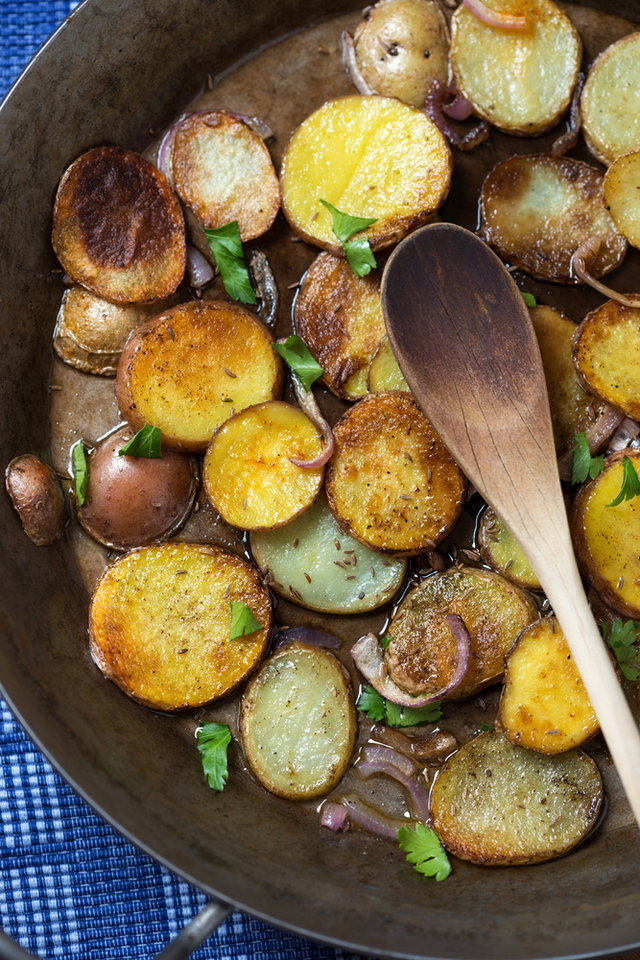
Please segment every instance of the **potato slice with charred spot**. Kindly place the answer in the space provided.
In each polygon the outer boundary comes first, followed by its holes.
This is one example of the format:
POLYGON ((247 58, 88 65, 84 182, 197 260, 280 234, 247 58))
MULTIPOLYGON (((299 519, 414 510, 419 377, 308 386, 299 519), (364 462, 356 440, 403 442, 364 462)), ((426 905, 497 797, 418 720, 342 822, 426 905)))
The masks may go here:
POLYGON ((605 174, 603 190, 604 203, 618 229, 634 247, 640 248, 640 152, 633 152, 617 158, 611 165, 605 174))
MULTIPOLYGON (((525 31, 501 29, 487 25, 461 4, 453 15, 451 26, 451 64, 458 89, 473 105, 478 115, 508 133, 523 136, 536 136, 556 125, 568 108, 579 73, 582 51, 580 36, 566 15, 550 0, 509 0, 505 13, 527 17, 530 27, 525 31)), ((497 8, 501 13, 505 6, 499 2, 497 8)), ((495 0, 487 5, 496 10, 495 0)))
POLYGON ((148 423, 161 428, 163 445, 188 451, 200 452, 205 450, 214 431, 233 414, 253 404, 280 396, 283 380, 282 361, 272 348, 272 335, 256 316, 239 305, 214 301, 186 303, 164 313, 137 328, 128 341, 120 359, 116 381, 116 393, 121 413, 136 431, 148 423))
POLYGON ((507 657, 505 667, 505 683, 501 697, 498 716, 498 726, 512 744, 549 755, 560 754, 579 746, 598 732, 599 724, 559 623, 555 618, 545 618, 529 626, 519 635, 507 657))
POLYGON ((203 481, 206 495, 225 521, 234 526, 248 530, 270 529, 287 523, 312 504, 321 489, 324 473, 324 467, 301 467, 291 462, 291 457, 304 461, 311 461, 320 454, 323 446, 322 436, 311 420, 298 408, 280 401, 270 401, 250 407, 223 424, 213 437, 207 451, 203 467, 203 481))
POLYGON ((432 788, 431 803, 433 826, 447 850, 461 858, 478 864, 501 866, 536 863, 556 858, 567 852, 589 833, 596 823, 603 799, 602 779, 594 761, 581 750, 574 750, 561 756, 549 757, 512 745, 499 731, 484 732, 465 745, 450 758, 439 773, 432 788))
POLYGON ((542 590, 540 583, 519 545, 491 508, 487 507, 481 513, 477 526, 476 543, 483 560, 495 571, 513 583, 526 590, 538 591, 542 590))
POLYGON ((496 165, 485 180, 481 192, 482 235, 504 260, 539 279, 566 284, 583 283, 572 271, 571 258, 576 249, 590 237, 597 237, 602 241, 599 253, 589 265, 592 276, 600 277, 615 269, 621 262, 626 251, 626 241, 616 228, 602 201, 603 174, 587 164, 569 158, 538 155, 513 157, 496 165))
POLYGON ((72 279, 105 299, 120 302, 141 302, 158 300, 174 292, 183 278, 186 261, 186 246, 184 221, 178 201, 163 174, 141 156, 118 147, 99 147, 83 155, 70 166, 60 181, 54 207, 52 244, 61 264, 72 279))
POLYGON ((640 418, 640 308, 627 307, 614 300, 609 300, 596 310, 589 313, 575 331, 572 343, 573 357, 577 374, 587 390, 624 412, 628 416, 636 420, 640 418))
POLYGON ((593 63, 588 73, 580 103, 583 136, 589 149, 596 158, 606 165, 610 164, 615 158, 640 146, 640 33, 632 33, 619 40, 604 50, 593 63))
POLYGON ((398 390, 410 393, 410 389, 403 376, 388 339, 385 335, 380 342, 369 367, 368 388, 370 393, 378 393, 390 390, 398 390))
POLYGON ((24 531, 32 542, 37 546, 50 544, 62 536, 66 519, 65 501, 58 478, 54 470, 33 454, 23 454, 11 460, 5 471, 5 487, 20 518, 24 531))
POLYGON ((100 670, 134 700, 153 709, 172 711, 201 706, 229 693, 256 668, 267 647, 272 621, 271 601, 267 590, 253 565, 220 548, 179 542, 134 550, 108 567, 97 585, 90 604, 89 623, 91 653, 100 670), (262 628, 246 636, 230 639, 231 601, 248 606, 262 628))
POLYGON ((636 470, 640 471, 640 452, 629 448, 607 458, 603 472, 595 479, 580 488, 574 501, 571 514, 571 529, 578 562, 582 572, 607 604, 623 616, 640 619, 640 501, 639 497, 624 501, 616 506, 609 506, 622 490, 624 470, 622 461, 625 456, 631 460, 636 470))
POLYGON ((329 652, 295 642, 267 660, 248 686, 242 702, 240 724, 243 747, 251 769, 261 784, 272 793, 290 800, 306 800, 321 796, 336 786, 348 768, 353 753, 357 728, 356 713, 348 675, 336 657, 329 652))
POLYGON ((171 169, 176 192, 193 211, 206 228, 218 228, 234 220, 238 222, 241 239, 247 241, 260 237, 271 225, 280 207, 280 192, 278 180, 268 149, 263 140, 242 121, 222 111, 202 111, 188 117, 177 126, 171 145, 171 169))
POLYGON ((352 400, 367 394, 368 367, 385 329, 381 302, 379 270, 373 271, 365 277, 357 277, 344 258, 323 252, 313 262, 304 277, 295 302, 294 321, 296 332, 305 342, 324 370, 323 382, 337 396, 352 400))
POLYGON ((344 213, 357 217, 376 218, 376 222, 362 232, 376 250, 394 245, 410 231, 427 222, 445 200, 449 190, 452 167, 451 151, 443 135, 424 113, 393 98, 353 95, 327 102, 304 121, 294 133, 286 150, 281 169, 283 211, 292 228, 304 239, 337 255, 342 255, 343 249, 333 232, 331 213, 319 202, 322 198, 344 213))
POLYGON ((430 548, 442 540, 455 524, 463 507, 466 493, 466 480, 413 398, 401 392, 388 392, 364 398, 348 411, 334 427, 335 450, 328 467, 326 489, 329 506, 341 526, 357 539, 383 553, 409 556, 430 548))
POLYGON ((520 631, 538 617, 536 606, 523 590, 491 571, 461 567, 428 577, 416 588, 408 593, 386 632, 391 638, 385 650, 384 659, 390 676, 400 687, 414 695, 431 692, 445 687, 455 672, 458 657, 455 638, 444 617, 448 612, 461 617, 471 637, 471 657, 468 670, 462 682, 446 699, 459 699, 470 695, 501 678, 504 670, 504 658, 520 631))

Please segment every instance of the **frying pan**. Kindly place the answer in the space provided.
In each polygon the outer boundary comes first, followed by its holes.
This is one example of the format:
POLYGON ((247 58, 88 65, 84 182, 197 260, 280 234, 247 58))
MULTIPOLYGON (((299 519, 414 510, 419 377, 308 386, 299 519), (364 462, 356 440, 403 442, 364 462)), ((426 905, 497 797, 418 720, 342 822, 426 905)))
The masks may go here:
MULTIPOLYGON (((222 795, 206 789, 193 746, 187 747, 184 729, 175 719, 141 709, 100 676, 89 658, 86 639, 88 595, 67 542, 39 549, 26 539, 7 497, 0 497, 1 567, 2 574, 0 676, 3 695, 36 744, 78 793, 117 829, 151 856, 209 894, 280 927, 345 948, 384 957, 439 958, 537 958, 594 956, 638 948, 640 944, 640 845, 613 771, 604 769, 612 811, 599 832, 569 857, 530 868, 482 869, 456 861, 455 878, 443 883, 425 882, 391 846, 355 831, 340 837, 315 826, 305 809, 270 796, 245 778, 231 778, 222 795)), ((241 59, 295 30, 356 7, 334 0, 85 0, 34 59, 0 109, 0 257, 2 261, 0 415, 2 463, 27 450, 47 459, 51 332, 61 293, 50 271, 57 266, 49 240, 52 201, 60 174, 78 154, 98 144, 115 143, 145 149, 145 130, 162 128, 197 93, 207 73, 219 74, 241 59)), ((640 0, 617 0, 616 13, 640 21, 640 0)), ((610 11, 608 0, 585 0, 586 6, 610 11)))

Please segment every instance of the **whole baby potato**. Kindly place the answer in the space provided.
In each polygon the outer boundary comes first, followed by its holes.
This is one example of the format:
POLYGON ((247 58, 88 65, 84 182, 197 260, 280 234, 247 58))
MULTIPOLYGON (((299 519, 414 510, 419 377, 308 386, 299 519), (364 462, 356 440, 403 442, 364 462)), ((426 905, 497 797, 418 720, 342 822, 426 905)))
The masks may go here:
POLYGON ((24 454, 13 459, 5 470, 5 485, 13 504, 21 519, 24 531, 35 545, 47 545, 62 536, 66 514, 64 497, 56 475, 52 468, 32 454, 24 454))

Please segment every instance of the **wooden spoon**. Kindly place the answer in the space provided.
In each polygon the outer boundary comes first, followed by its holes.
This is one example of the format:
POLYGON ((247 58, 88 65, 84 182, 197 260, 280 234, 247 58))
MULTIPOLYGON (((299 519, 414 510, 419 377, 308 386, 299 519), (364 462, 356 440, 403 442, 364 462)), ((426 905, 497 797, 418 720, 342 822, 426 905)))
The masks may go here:
POLYGON ((519 543, 537 575, 561 625, 599 721, 636 819, 640 824, 640 732, 621 689, 601 635, 589 609, 574 556, 559 479, 546 385, 536 336, 521 294, 502 262, 482 240, 458 226, 440 223, 423 227, 401 242, 387 263, 382 282, 382 302, 388 336, 403 373, 421 407, 460 466, 519 543))

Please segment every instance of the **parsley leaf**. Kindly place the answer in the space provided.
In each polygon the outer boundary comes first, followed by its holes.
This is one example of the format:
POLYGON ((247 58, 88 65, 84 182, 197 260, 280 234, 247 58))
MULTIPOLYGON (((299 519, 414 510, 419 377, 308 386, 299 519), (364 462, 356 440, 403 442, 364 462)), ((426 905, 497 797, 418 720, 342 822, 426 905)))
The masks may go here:
POLYGON ((283 344, 277 343, 272 343, 273 349, 280 355, 299 378, 304 388, 308 392, 315 381, 324 374, 324 370, 315 359, 302 339, 297 336, 293 335, 288 337, 283 344))
POLYGON ((73 447, 72 459, 74 480, 76 498, 80 506, 84 504, 86 497, 89 475, 89 468, 82 438, 73 447))
POLYGON ((386 635, 379 638, 379 642, 381 647, 385 649, 391 641, 392 637, 390 635, 386 635))
POLYGON ((239 228, 237 219, 219 228, 205 228, 205 233, 219 269, 226 291, 234 300, 256 305, 256 298, 244 260, 239 228))
POLYGON ((482 722, 480 726, 480 732, 489 732, 494 731, 495 727, 491 725, 486 723, 487 722, 482 722))
POLYGON ((157 427, 146 423, 119 451, 119 456, 127 455, 137 458, 147 458, 151 459, 162 458, 161 445, 161 430, 157 427))
POLYGON ((197 731, 198 743, 198 749, 202 756, 202 762, 204 773, 210 787, 215 790, 222 791, 228 777, 227 749, 231 739, 231 733, 228 725, 211 722, 202 724, 197 731))
POLYGON ((367 218, 355 217, 344 213, 325 200, 320 198, 320 202, 332 214, 332 228, 334 233, 343 246, 347 262, 356 275, 365 276, 377 265, 368 239, 363 237, 351 240, 354 235, 376 222, 378 218, 367 218))
POLYGON ((257 621, 249 607, 242 603, 230 601, 231 611, 230 640, 237 639, 263 629, 262 625, 257 621))
POLYGON ((370 273, 371 269, 375 269, 377 265, 369 240, 366 238, 356 238, 344 242, 343 246, 348 264, 357 276, 363 277, 370 273))
POLYGON ((435 832, 423 823, 417 823, 414 831, 408 826, 401 827, 398 832, 398 842, 400 847, 405 853, 408 861, 413 864, 417 871, 427 877, 435 877, 438 882, 447 878, 451 872, 451 865, 439 838, 435 832))
POLYGON ((521 291, 525 304, 529 307, 534 307, 538 304, 535 296, 527 292, 521 291))
POLYGON ((369 717, 377 722, 385 721, 386 715, 386 707, 387 701, 371 686, 367 685, 363 689, 357 701, 357 707, 369 717))
POLYGON ((623 480, 621 490, 617 497, 605 506, 610 507, 616 506, 624 501, 633 499, 640 494, 640 480, 633 463, 626 454, 622 459, 623 469, 623 480))
POLYGON ((592 457, 590 451, 585 432, 575 434, 576 449, 573 454, 571 484, 583 483, 589 477, 594 480, 602 471, 604 467, 604 456, 592 457))
POLYGON ((635 643, 637 639, 637 633, 640 623, 630 620, 623 622, 619 617, 613 624, 607 623, 603 624, 603 636, 615 654, 621 672, 625 678, 631 681, 637 681, 640 675, 637 670, 628 665, 636 654, 635 643))
POLYGON ((441 717, 440 702, 436 701, 421 707, 403 707, 386 699, 371 686, 367 685, 363 689, 357 701, 357 707, 370 718, 378 722, 383 722, 392 727, 406 727, 435 722, 441 717))

